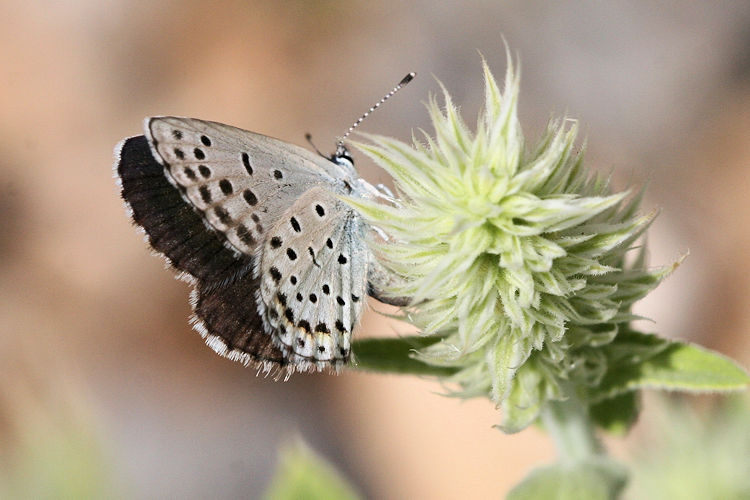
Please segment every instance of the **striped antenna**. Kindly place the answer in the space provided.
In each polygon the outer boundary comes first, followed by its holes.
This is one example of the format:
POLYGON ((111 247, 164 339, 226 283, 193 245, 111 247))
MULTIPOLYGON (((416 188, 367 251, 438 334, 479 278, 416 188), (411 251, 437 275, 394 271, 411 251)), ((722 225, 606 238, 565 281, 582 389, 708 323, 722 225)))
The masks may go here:
POLYGON ((341 137, 337 143, 337 149, 334 156, 340 156, 346 153, 344 142, 347 138, 361 122, 375 110, 404 86, 414 79, 416 72, 410 72, 388 93, 379 101, 353 123, 343 137, 341 137))

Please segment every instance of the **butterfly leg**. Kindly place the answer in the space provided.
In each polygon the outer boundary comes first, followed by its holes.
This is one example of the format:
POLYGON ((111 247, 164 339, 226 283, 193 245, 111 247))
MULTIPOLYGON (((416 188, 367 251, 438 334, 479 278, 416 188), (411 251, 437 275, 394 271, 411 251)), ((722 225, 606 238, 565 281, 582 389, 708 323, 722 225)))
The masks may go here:
POLYGON ((378 197, 384 200, 395 207, 400 208, 401 205, 391 190, 385 185, 381 183, 375 186, 378 197))

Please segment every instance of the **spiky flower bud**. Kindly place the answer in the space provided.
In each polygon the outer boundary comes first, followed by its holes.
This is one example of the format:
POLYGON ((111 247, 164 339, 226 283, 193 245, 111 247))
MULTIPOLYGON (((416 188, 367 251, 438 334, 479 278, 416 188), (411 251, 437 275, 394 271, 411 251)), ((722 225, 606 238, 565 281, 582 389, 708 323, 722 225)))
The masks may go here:
POLYGON ((384 266, 404 280, 387 291, 394 295, 414 298, 406 317, 426 335, 438 336, 442 340, 416 354, 428 364, 456 367, 457 373, 448 380, 462 388, 454 394, 464 397, 487 395, 503 409, 503 430, 517 431, 534 421, 546 400, 565 398, 598 382, 607 370, 607 360, 598 348, 611 342, 632 317, 630 306, 656 286, 674 266, 651 270, 645 268, 643 247, 633 246, 656 215, 638 215, 640 196, 612 190, 607 179, 584 169, 581 152, 575 149, 577 125, 571 120, 552 121, 538 146, 526 148, 517 113, 519 78, 509 57, 503 93, 484 62, 485 105, 474 133, 465 124, 444 87, 444 109, 433 96, 427 106, 435 131, 434 138, 425 133, 411 145, 386 137, 370 136, 372 143, 358 146, 393 177, 398 197, 393 206, 374 202, 356 203, 356 208, 390 238, 372 243, 384 266))

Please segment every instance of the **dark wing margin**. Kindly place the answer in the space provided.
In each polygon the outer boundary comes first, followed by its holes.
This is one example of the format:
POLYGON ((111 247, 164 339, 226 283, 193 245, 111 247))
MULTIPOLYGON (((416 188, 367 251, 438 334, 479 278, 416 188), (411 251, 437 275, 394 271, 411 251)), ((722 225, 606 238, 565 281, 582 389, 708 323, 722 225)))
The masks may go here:
POLYGON ((206 226, 201 215, 183 199, 179 189, 170 183, 162 165, 155 160, 145 136, 136 136, 124 140, 120 145, 116 161, 116 173, 120 181, 122 197, 130 209, 133 221, 144 230, 152 248, 164 256, 170 265, 182 273, 180 277, 192 282, 199 281, 205 286, 219 286, 230 283, 252 271, 253 257, 237 254, 225 246, 220 235, 206 226))
POLYGON ((248 273, 228 286, 207 288, 200 282, 192 293, 191 298, 194 314, 191 320, 195 328, 204 338, 209 346, 219 354, 247 365, 253 364, 265 373, 284 368, 288 363, 281 351, 273 343, 272 335, 265 333, 262 319, 257 310, 255 293, 259 285, 259 279, 248 273))
POLYGON ((191 297, 193 312, 191 322, 210 347, 219 354, 248 365, 252 364, 267 374, 274 372, 289 375, 288 362, 278 348, 274 346, 271 335, 266 333, 256 305, 255 292, 258 286, 258 279, 252 277, 253 260, 251 256, 236 253, 226 247, 220 235, 206 226, 200 213, 184 200, 178 188, 169 182, 163 166, 155 160, 145 136, 136 136, 123 141, 117 150, 116 173, 121 189, 121 195, 128 207, 133 221, 143 229, 152 248, 163 256, 171 266, 181 273, 180 277, 195 284, 191 297))

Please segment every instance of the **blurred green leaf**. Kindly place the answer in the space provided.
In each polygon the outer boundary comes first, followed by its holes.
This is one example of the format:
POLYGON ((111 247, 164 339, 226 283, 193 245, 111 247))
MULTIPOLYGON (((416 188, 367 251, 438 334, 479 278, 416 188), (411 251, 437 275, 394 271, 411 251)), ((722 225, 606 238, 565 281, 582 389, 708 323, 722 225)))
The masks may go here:
POLYGON ((369 338, 354 340, 352 350, 355 355, 355 367, 359 370, 403 374, 443 376, 449 376, 457 372, 456 368, 429 365, 412 357, 412 353, 441 341, 441 338, 416 336, 408 336, 397 338, 369 338))
POLYGON ((508 494, 507 500, 615 500, 626 484, 627 475, 623 467, 612 460, 602 457, 599 459, 576 462, 571 464, 559 463, 532 471, 527 477, 508 494))
POLYGON ((634 448, 632 463, 631 485, 626 493, 628 499, 639 500, 750 500, 750 401, 746 398, 732 397, 720 401, 719 405, 702 412, 687 403, 686 399, 666 398, 649 408, 649 425, 644 427, 634 448))
POLYGON ((274 477, 264 497, 267 500, 357 500, 361 498, 350 484, 328 463, 316 454, 298 438, 296 441, 281 448, 280 453, 280 462, 274 477))
MULTIPOLYGON (((86 412, 84 405, 75 407, 44 399, 31 399, 13 408, 11 428, 15 430, 13 442, 5 441, 0 447, 0 498, 17 499, 62 499, 127 498, 115 480, 108 450, 97 430, 95 418, 86 412)), ((72 395, 70 401, 76 401, 72 395)))

